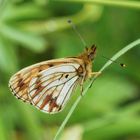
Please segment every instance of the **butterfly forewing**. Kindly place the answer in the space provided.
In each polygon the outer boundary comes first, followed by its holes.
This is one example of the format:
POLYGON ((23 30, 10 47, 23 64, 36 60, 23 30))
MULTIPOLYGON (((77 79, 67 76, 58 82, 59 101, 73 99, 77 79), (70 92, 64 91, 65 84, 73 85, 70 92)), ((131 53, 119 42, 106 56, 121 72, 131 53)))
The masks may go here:
POLYGON ((80 67, 81 67, 80 63, 83 63, 78 59, 72 58, 68 58, 66 59, 60 59, 52 60, 36 64, 26 68, 18 72, 18 73, 11 77, 9 84, 11 90, 14 95, 18 98, 24 101, 28 102, 32 104, 39 109, 47 113, 56 113, 61 110, 62 110, 64 106, 67 102, 74 88, 81 79, 78 74, 77 72, 79 68, 80 67))

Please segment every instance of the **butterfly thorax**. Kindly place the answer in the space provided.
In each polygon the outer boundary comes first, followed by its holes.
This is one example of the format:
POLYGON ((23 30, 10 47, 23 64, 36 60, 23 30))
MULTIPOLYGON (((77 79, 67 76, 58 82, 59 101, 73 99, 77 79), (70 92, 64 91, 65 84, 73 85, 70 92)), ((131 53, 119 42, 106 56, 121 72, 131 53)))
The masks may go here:
POLYGON ((96 52, 96 48, 94 44, 92 47, 88 48, 85 49, 85 52, 84 52, 78 56, 78 58, 83 60, 85 69, 86 70, 86 74, 85 79, 90 78, 91 78, 92 68, 92 61, 94 60, 96 52))

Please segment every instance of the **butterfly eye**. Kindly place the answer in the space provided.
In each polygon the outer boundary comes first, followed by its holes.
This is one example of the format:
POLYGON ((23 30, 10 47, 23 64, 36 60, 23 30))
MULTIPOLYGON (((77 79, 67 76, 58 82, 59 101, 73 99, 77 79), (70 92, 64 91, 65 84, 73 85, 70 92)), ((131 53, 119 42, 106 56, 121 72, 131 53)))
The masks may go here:
POLYGON ((90 52, 92 53, 88 54, 88 58, 91 60, 95 59, 94 58, 94 53, 90 52))
POLYGON ((94 43, 91 47, 91 49, 95 49, 96 47, 96 45, 94 43))

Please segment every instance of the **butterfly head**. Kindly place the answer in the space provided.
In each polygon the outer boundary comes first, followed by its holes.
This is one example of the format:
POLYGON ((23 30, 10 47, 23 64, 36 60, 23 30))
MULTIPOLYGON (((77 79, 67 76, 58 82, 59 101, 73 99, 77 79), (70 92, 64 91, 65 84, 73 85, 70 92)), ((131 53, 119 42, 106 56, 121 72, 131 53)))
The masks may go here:
POLYGON ((93 45, 89 48, 86 47, 85 50, 85 52, 89 60, 93 60, 95 58, 96 54, 96 49, 97 49, 96 45, 93 45))
POLYGON ((95 58, 96 52, 96 47, 97 46, 93 45, 92 46, 88 48, 86 47, 84 52, 79 56, 78 57, 82 59, 86 62, 87 62, 87 63, 91 61, 95 58))

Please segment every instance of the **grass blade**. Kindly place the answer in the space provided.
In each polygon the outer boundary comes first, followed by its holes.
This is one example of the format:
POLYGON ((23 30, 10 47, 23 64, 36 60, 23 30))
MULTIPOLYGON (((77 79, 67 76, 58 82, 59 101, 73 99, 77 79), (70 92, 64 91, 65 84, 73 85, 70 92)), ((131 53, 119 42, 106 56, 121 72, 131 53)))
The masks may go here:
POLYGON ((8 74, 13 73, 17 70, 17 61, 16 52, 16 48, 13 48, 13 45, 8 42, 7 39, 1 37, 0 40, 0 71, 1 69, 4 73, 8 74))
POLYGON ((116 1, 112 0, 104 0, 106 1, 100 0, 53 0, 56 1, 70 2, 85 3, 96 4, 100 4, 110 6, 127 7, 126 8, 140 9, 140 2, 138 1, 134 1, 126 0, 128 1, 124 0, 114 0, 116 1))
MULTIPOLYGON (((76 100, 75 102, 68 113, 66 117, 59 128, 54 138, 54 140, 58 140, 63 129, 71 116, 74 111, 76 107, 80 101, 82 97, 83 96, 79 96, 76 100)), ((139 44, 140 44, 140 39, 137 39, 137 40, 133 42, 126 46, 115 54, 115 55, 110 59, 114 61, 125 53, 139 44)), ((98 77, 96 76, 93 78, 92 79, 83 92, 82 95, 85 95, 86 94, 88 90, 96 79, 98 77)), ((99 71, 99 72, 103 72, 110 64, 111 66, 112 61, 108 60, 99 71)))
POLYGON ((23 31, 17 28, 15 28, 11 26, 11 27, 7 25, 4 25, 4 23, 1 27, 0 33, 5 37, 15 42, 17 42, 23 44, 23 47, 27 47, 26 48, 36 52, 41 52, 45 50, 47 45, 47 42, 43 37, 35 35, 35 34, 29 32, 23 31))

